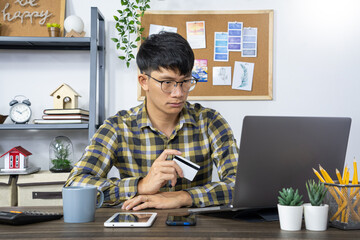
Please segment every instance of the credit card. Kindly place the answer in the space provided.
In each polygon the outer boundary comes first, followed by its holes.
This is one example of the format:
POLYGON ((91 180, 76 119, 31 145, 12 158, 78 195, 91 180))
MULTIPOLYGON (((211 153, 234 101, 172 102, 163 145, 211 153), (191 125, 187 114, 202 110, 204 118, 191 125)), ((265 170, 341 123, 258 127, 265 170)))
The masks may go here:
POLYGON ((197 173, 200 168, 200 166, 194 163, 187 159, 180 156, 175 156, 173 160, 177 163, 182 170, 185 178, 191 181, 193 180, 197 173))

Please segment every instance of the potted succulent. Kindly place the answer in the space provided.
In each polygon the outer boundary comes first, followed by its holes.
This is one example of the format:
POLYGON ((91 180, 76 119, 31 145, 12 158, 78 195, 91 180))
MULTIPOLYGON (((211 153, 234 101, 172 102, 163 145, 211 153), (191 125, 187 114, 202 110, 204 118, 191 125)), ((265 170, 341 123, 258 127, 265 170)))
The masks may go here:
POLYGON ((323 201, 327 191, 327 189, 323 183, 319 182, 317 183, 313 180, 307 180, 306 187, 309 198, 310 203, 304 204, 304 211, 305 225, 307 230, 318 231, 323 231, 327 229, 328 217, 329 205, 323 203, 323 201))
POLYGON ((294 190, 293 188, 283 188, 282 191, 279 191, 278 202, 278 210, 280 225, 281 230, 293 231, 297 231, 301 229, 303 209, 302 203, 303 204, 302 198, 303 196, 299 194, 298 189, 294 190))
POLYGON ((49 32, 49 36, 52 37, 59 37, 60 35, 60 24, 54 23, 47 23, 47 27, 49 32))

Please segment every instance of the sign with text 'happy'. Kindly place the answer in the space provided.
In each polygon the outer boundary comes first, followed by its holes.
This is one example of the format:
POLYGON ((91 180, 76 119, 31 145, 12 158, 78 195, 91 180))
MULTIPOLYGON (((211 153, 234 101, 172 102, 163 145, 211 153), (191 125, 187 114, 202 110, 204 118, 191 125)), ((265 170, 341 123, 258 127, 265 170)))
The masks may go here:
POLYGON ((65 14, 65 0, 0 0, 0 22, 1 26, 0 33, 1 36, 20 36, 43 37, 48 37, 49 35, 46 23, 56 23, 61 25, 61 30, 63 33, 63 26, 65 14))

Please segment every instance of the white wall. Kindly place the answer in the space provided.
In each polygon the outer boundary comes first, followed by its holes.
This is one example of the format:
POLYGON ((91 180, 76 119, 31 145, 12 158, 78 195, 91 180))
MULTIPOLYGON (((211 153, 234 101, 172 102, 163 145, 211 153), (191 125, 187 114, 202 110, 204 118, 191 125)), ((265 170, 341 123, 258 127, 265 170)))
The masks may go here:
MULTIPOLYGON (((217 109, 227 119, 234 131, 236 138, 240 140, 242 118, 246 115, 286 115, 309 116, 345 116, 353 119, 346 160, 351 167, 353 157, 360 158, 360 126, 359 95, 360 85, 358 69, 360 64, 360 48, 359 44, 360 34, 360 16, 357 11, 360 7, 360 0, 350 0, 337 1, 329 0, 224 0, 220 1, 214 0, 152 0, 151 10, 257 10, 274 9, 274 46, 273 73, 274 99, 270 101, 204 101, 200 104, 217 109)), ((43 109, 52 107, 52 98, 48 95, 58 86, 64 82, 69 84, 84 97, 79 99, 80 107, 88 108, 89 56, 87 52, 27 51, 0 50, 0 114, 7 114, 9 110, 9 102, 16 94, 24 94, 32 101, 33 118, 41 118, 43 109)), ((68 0, 66 8, 67 15, 78 15, 85 21, 85 31, 89 34, 90 6, 97 6, 106 18, 107 49, 106 62, 106 116, 114 115, 119 109, 127 109, 140 103, 136 99, 136 63, 132 63, 129 69, 117 57, 117 52, 110 38, 116 36, 113 17, 117 9, 121 9, 120 0, 68 0)), ((76 159, 80 158, 83 150, 86 146, 86 131, 0 131, 0 155, 16 145, 21 145, 34 154, 29 161, 43 169, 48 169, 48 146, 54 136, 63 135, 70 137, 74 144, 76 159)))

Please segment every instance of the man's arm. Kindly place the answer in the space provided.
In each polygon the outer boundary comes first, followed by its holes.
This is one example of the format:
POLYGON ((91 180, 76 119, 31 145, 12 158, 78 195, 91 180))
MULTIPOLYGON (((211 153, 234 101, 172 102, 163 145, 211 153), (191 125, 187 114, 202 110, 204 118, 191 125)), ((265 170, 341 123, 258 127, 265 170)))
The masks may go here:
POLYGON ((173 149, 165 149, 160 155, 154 162, 151 167, 147 175, 138 182, 138 196, 134 198, 128 200, 123 204, 122 209, 131 210, 139 210, 147 208, 178 208, 184 206, 192 206, 192 200, 190 196, 187 192, 183 191, 159 193, 160 188, 170 180, 174 187, 176 183, 177 174, 178 175, 183 178, 183 173, 180 167, 173 161, 166 161, 168 155, 181 155, 181 152, 173 149))
POLYGON ((132 199, 128 200, 123 204, 122 209, 127 210, 134 210, 136 211, 148 208, 169 209, 184 207, 188 207, 192 206, 192 200, 189 194, 185 191, 176 191, 172 192, 161 192, 156 194, 148 195, 139 195, 132 199))
POLYGON ((213 119, 209 124, 208 129, 208 134, 212 152, 211 157, 216 166, 220 181, 209 183, 203 186, 199 186, 184 190, 189 193, 193 201, 193 207, 203 207, 215 205, 228 204, 232 202, 232 195, 235 184, 235 180, 238 156, 238 148, 231 129, 227 122, 220 114, 216 112, 213 119))
POLYGON ((115 129, 110 121, 106 120, 105 122, 94 135, 89 146, 86 148, 85 152, 81 158, 76 164, 70 174, 65 186, 89 185, 96 185, 104 194, 105 198, 104 202, 108 205, 116 205, 126 200, 135 196, 137 192, 137 188, 140 177, 131 177, 119 180, 120 179, 108 179, 107 175, 113 165, 113 162, 116 157, 116 152, 118 148, 118 138, 115 129))
POLYGON ((181 152, 173 149, 166 149, 161 153, 159 157, 155 160, 146 176, 139 181, 138 186, 138 194, 153 194, 158 193, 160 188, 170 180, 172 185, 175 186, 177 178, 177 174, 178 175, 183 178, 183 173, 180 167, 173 161, 165 161, 169 155, 181 155, 181 152))

